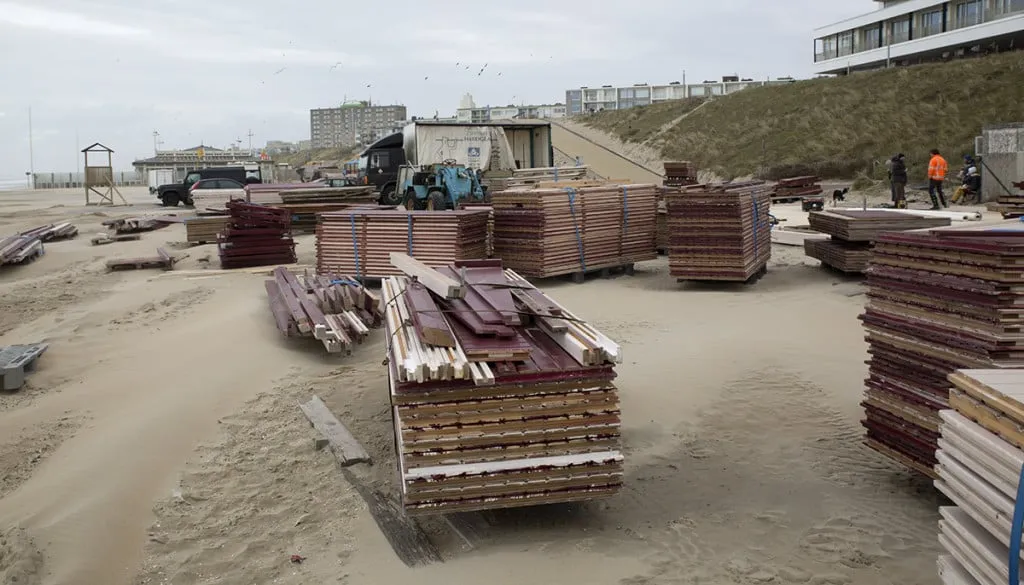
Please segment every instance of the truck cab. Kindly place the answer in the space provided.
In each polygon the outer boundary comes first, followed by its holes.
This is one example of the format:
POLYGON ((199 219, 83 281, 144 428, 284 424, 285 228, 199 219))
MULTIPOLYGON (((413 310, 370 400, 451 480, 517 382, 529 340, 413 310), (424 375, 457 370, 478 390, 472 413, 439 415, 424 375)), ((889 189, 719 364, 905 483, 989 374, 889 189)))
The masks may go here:
POLYGON ((165 207, 174 207, 183 202, 187 205, 192 204, 189 194, 193 184, 200 180, 207 179, 231 179, 245 185, 256 183, 262 183, 262 177, 259 165, 255 165, 211 167, 200 169, 195 169, 188 171, 182 183, 173 183, 159 186, 157 190, 157 196, 165 207))
POLYGON ((387 205, 399 205, 404 203, 404 195, 397 187, 398 171, 406 161, 403 145, 403 133, 395 133, 384 138, 371 145, 360 155, 357 183, 372 186, 379 195, 380 203, 387 205))

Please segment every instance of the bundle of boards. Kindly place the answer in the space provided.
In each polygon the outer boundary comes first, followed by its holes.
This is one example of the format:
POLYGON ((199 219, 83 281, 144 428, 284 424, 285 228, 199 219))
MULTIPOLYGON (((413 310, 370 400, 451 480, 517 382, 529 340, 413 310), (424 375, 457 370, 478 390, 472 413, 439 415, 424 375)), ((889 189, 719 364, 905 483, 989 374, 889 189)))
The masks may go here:
POLYGON ((441 212, 423 211, 407 211, 403 209, 357 209, 349 211, 322 214, 316 230, 317 272, 349 274, 357 278, 379 278, 401 274, 390 262, 390 253, 395 252, 409 253, 429 266, 444 266, 454 261, 481 259, 486 257, 488 210, 478 209, 441 212))
POLYGON ((218 248, 222 269, 283 264, 296 263, 295 244, 291 237, 290 216, 287 211, 246 203, 242 201, 228 201, 229 220, 218 238, 218 248))
POLYGON ((491 202, 494 214, 493 253, 504 261, 506 266, 528 277, 547 277, 588 272, 601 269, 624 266, 656 258, 657 204, 658 189, 653 185, 616 185, 549 187, 545 185, 535 189, 511 189, 493 195, 491 202))
POLYGON ((872 243, 885 231, 902 231, 949 226, 952 220, 946 218, 924 217, 898 212, 871 210, 845 210, 835 209, 830 211, 810 212, 809 217, 810 227, 831 237, 827 240, 805 240, 804 245, 806 255, 838 270, 849 273, 861 273, 867 269, 871 256, 872 243))
POLYGON ((1024 462, 1024 373, 1020 370, 960 370, 948 377, 953 385, 950 400, 951 410, 942 410, 935 486, 956 505, 941 508, 939 541, 943 549, 938 560, 940 578, 948 585, 1002 585, 1008 582, 1012 520, 1017 504, 1018 484, 1024 462))
POLYGON ((381 325, 381 309, 379 296, 369 291, 348 276, 311 274, 308 270, 302 276, 296 276, 283 267, 276 267, 272 274, 274 278, 264 281, 271 309, 279 330, 287 337, 312 337, 322 342, 329 353, 351 353, 354 344, 363 343, 371 328, 381 325))
POLYGON ((823 190, 820 184, 820 178, 816 176, 799 176, 780 179, 774 187, 772 194, 772 201, 790 201, 821 194, 823 190))
POLYGON ((395 261, 405 275, 383 281, 383 302, 388 343, 389 378, 403 504, 408 514, 444 513, 586 500, 615 494, 622 484, 623 460, 620 448, 620 414, 614 367, 622 359, 620 347, 496 260, 458 262, 435 271, 405 255, 396 255, 395 261))
POLYGON ((1005 222, 1010 225, 890 232, 879 235, 867 273, 868 305, 862 317, 869 345, 869 376, 864 400, 866 441, 870 447, 919 472, 934 477, 941 410, 949 407, 948 374, 961 368, 983 369, 1024 367, 1021 332, 1024 322, 1024 288, 1024 227, 1018 222, 1005 222))
POLYGON ((764 272, 771 255, 770 223, 769 214, 770 201, 767 188, 762 182, 696 185, 665 193, 668 217, 670 274, 680 280, 707 281, 747 281, 764 272))
POLYGON ((698 184, 697 170, 696 166, 690 161, 665 161, 663 165, 665 173, 664 185, 670 187, 693 185, 698 184))

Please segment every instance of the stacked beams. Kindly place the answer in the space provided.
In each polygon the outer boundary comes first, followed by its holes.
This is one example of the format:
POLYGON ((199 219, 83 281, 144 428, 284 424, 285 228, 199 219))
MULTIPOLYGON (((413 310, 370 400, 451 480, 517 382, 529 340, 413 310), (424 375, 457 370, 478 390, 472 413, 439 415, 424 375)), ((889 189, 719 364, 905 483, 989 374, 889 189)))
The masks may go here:
POLYGON ((698 183, 696 166, 692 163, 688 161, 665 161, 663 164, 665 172, 664 186, 673 186, 671 187, 694 185, 698 183))
POLYGON ((939 427, 939 411, 949 406, 948 375, 959 368, 1011 368, 1024 366, 1021 332, 1024 326, 1024 242, 1022 225, 1015 221, 1017 237, 1003 225, 974 228, 952 228, 884 233, 877 241, 867 273, 869 306, 861 317, 867 332, 870 359, 865 400, 867 445, 924 474, 933 476, 939 427))
POLYGON ((245 200, 246 193, 244 189, 241 188, 237 189, 196 189, 190 192, 193 207, 197 210, 202 211, 210 211, 218 213, 224 213, 228 202, 234 200, 245 200))
POLYGON ((939 557, 940 575, 957 574, 963 584, 1001 585, 1007 581, 1007 564, 1010 557, 1010 537, 1021 469, 1024 464, 1024 386, 1024 372, 1017 370, 961 370, 948 376, 954 387, 950 393, 951 410, 942 410, 935 486, 957 506, 942 508, 939 539, 945 553, 939 557))
POLYGON ((819 195, 823 193, 822 187, 820 185, 820 178, 816 176, 800 176, 781 179, 777 182, 773 190, 771 198, 772 202, 780 202, 798 200, 804 197, 819 195))
POLYGON ((321 183, 273 183, 267 184, 256 183, 246 185, 245 189, 246 193, 246 201, 253 204, 268 205, 274 205, 284 202, 281 197, 281 193, 289 190, 314 188, 323 184, 321 183))
POLYGON ((403 209, 360 209, 344 212, 321 214, 316 233, 317 261, 318 272, 351 274, 359 278, 379 278, 401 274, 390 262, 390 252, 407 253, 429 266, 443 266, 455 261, 485 258, 488 214, 486 210, 430 211, 407 211, 403 209))
POLYGON ((363 343, 371 328, 380 326, 381 309, 379 297, 368 291, 360 284, 345 276, 312 274, 308 271, 301 277, 294 275, 283 267, 277 267, 273 272, 273 278, 265 281, 270 306, 279 330, 287 337, 299 336, 312 337, 322 342, 329 353, 351 354, 354 344, 363 343))
POLYGON ((680 280, 717 281, 747 281, 764 270, 771 255, 771 248, 769 212, 770 200, 766 187, 760 182, 731 184, 701 185, 686 187, 675 193, 666 193, 668 217, 670 274, 680 280))
POLYGON ((226 228, 230 218, 227 216, 205 216, 185 219, 186 237, 187 242, 193 244, 212 243, 217 242, 219 233, 226 228))
POLYGON ((572 181, 585 179, 589 171, 589 166, 571 166, 569 167, 544 167, 515 169, 511 178, 505 180, 501 190, 529 188, 544 183, 562 181, 572 181))
POLYGON ((229 269, 234 268, 296 263, 295 244, 291 237, 289 212, 282 210, 250 204, 240 201, 229 201, 227 205, 230 218, 226 226, 219 236, 218 247, 222 268, 229 269))
POLYGON ((455 264, 442 272, 463 276, 468 290, 465 299, 444 299, 405 277, 390 277, 383 282, 383 301, 389 348, 389 375, 403 504, 408 514, 444 513, 586 500, 616 494, 622 483, 623 459, 620 450, 620 412, 613 365, 621 361, 621 351, 615 343, 543 294, 515 272, 502 270, 500 260, 455 264))
POLYGON ((591 187, 540 188, 531 190, 515 189, 492 195, 494 217, 493 254, 504 261, 505 265, 528 277, 547 277, 586 272, 656 259, 657 189, 654 185, 604 185, 591 187))
POLYGON ((987 204, 987 210, 1000 213, 1006 218, 1015 218, 1024 216, 1024 181, 1011 183, 1017 190, 1016 194, 1004 189, 999 196, 997 202, 987 204))
POLYGON ((867 269, 871 254, 871 243, 886 231, 899 231, 948 226, 951 222, 946 218, 916 216, 897 212, 873 210, 834 210, 809 213, 809 223, 812 228, 832 237, 826 241, 804 241, 806 255, 838 270, 849 273, 862 273, 867 269))

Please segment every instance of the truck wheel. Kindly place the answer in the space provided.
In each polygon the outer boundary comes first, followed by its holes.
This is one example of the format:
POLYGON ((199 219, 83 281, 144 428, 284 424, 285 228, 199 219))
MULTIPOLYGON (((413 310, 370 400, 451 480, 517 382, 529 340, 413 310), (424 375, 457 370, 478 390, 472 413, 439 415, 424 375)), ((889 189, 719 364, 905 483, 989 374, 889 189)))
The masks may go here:
POLYGON ((424 210, 426 207, 425 203, 420 201, 417 197, 414 190, 410 189, 406 195, 405 202, 405 206, 408 211, 424 210))
POLYGON ((163 206, 168 207, 174 207, 178 206, 180 200, 178 194, 174 192, 170 192, 163 195, 162 200, 163 206))
POLYGON ((431 211, 443 211, 447 209, 447 200, 442 191, 432 191, 428 193, 427 205, 427 209, 431 211))
POLYGON ((380 203, 383 205, 401 205, 404 201, 396 195, 397 190, 395 185, 390 184, 383 187, 380 196, 380 203))

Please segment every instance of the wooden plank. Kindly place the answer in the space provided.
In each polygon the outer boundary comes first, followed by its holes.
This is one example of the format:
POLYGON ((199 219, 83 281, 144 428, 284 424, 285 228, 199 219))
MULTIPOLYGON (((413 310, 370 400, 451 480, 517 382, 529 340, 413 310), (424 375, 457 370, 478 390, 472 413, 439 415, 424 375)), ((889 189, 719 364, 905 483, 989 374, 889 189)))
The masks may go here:
MULTIPOLYGON (((317 396, 313 396, 311 400, 304 404, 300 404, 300 408, 316 430, 321 433, 342 467, 346 467, 358 463, 371 463, 370 456, 343 424, 333 415, 322 400, 317 396)), ((323 442, 316 442, 317 447, 322 448, 323 442)))
POLYGON ((399 252, 391 252, 389 255, 391 264, 408 276, 415 279, 432 292, 445 299, 463 299, 466 295, 466 288, 457 281, 443 274, 410 256, 399 252))
POLYGON ((430 296, 430 292, 420 282, 410 282, 405 291, 405 300, 409 308, 417 334, 423 343, 434 346, 454 348, 456 344, 455 336, 440 309, 430 296))

